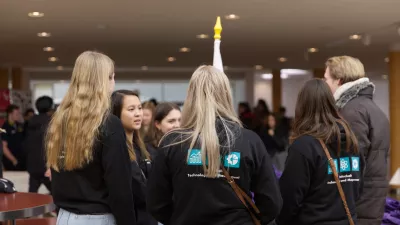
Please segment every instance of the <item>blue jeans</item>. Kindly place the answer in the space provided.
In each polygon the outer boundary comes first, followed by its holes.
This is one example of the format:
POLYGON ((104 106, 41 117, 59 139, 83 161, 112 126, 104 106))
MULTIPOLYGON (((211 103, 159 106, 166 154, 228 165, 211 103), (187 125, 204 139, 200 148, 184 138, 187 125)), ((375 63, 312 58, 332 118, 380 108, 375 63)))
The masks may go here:
POLYGON ((62 209, 60 209, 57 220, 57 225, 116 225, 115 217, 111 214, 97 215, 80 215, 72 213, 62 209))

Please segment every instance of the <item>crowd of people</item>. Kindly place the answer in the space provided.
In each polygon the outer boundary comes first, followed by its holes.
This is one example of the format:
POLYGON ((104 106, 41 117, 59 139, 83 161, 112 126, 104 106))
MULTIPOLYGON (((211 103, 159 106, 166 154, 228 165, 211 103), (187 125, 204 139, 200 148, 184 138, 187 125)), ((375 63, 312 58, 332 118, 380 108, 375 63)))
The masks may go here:
POLYGON ((2 134, 5 169, 24 170, 24 161, 30 176, 29 191, 36 192, 41 183, 48 186, 58 210, 57 225, 101 224, 106 225, 154 225, 158 224, 185 225, 207 224, 224 225, 276 224, 280 225, 301 224, 339 225, 350 224, 381 225, 388 186, 387 175, 387 160, 390 142, 388 120, 372 100, 374 85, 366 78, 362 63, 357 59, 347 56, 331 58, 327 61, 325 79, 311 79, 303 86, 298 95, 294 119, 286 118, 284 107, 272 114, 264 100, 259 100, 253 111, 248 103, 239 103, 237 114, 233 104, 229 80, 223 72, 212 66, 200 66, 192 75, 183 109, 172 103, 155 101, 141 102, 139 93, 129 90, 114 90, 115 82, 114 63, 107 55, 89 51, 83 53, 77 58, 67 93, 57 110, 52 109, 52 98, 41 97, 35 102, 39 113, 28 120, 25 125, 17 123, 18 107, 9 106, 7 122, 3 126, 7 133, 2 134), (288 154, 282 169, 274 160, 282 151, 288 154))

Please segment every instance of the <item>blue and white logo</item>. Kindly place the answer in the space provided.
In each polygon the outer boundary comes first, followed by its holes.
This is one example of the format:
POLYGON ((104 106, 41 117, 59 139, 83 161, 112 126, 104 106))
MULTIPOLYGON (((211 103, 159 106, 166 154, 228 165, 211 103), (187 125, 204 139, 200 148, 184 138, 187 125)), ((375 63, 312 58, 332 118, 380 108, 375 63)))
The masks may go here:
POLYGON ((234 168, 239 168, 240 166, 240 152, 231 152, 231 153, 226 156, 225 155, 224 165, 225 167, 234 168))
POLYGON ((360 171, 360 162, 359 157, 351 157, 352 163, 352 171, 360 171))
MULTIPOLYGON (((328 163, 328 174, 333 174, 333 172, 331 168, 329 161, 328 163)), ((338 171, 338 164, 337 159, 332 160, 334 161, 334 163, 336 171, 338 171)))
POLYGON ((350 172, 351 170, 350 164, 350 160, 349 157, 342 157, 344 158, 340 158, 340 172, 350 172))
POLYGON ((196 166, 201 165, 202 165, 201 154, 201 150, 197 149, 192 149, 189 154, 188 161, 188 165, 196 166))

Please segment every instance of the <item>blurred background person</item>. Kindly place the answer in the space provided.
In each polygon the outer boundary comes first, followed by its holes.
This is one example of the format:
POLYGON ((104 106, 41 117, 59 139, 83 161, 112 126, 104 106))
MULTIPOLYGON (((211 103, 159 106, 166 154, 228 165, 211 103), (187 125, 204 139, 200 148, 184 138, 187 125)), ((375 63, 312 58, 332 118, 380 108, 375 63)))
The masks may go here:
POLYGON ((150 129, 151 124, 155 109, 155 107, 153 103, 149 101, 148 102, 144 102, 142 108, 143 106, 143 117, 141 129, 140 128, 142 138, 147 141, 149 139, 148 134, 148 132, 150 129))
POLYGON ((2 127, 5 131, 5 133, 2 133, 2 141, 4 157, 3 158, 3 163, 5 170, 16 171, 26 171, 26 155, 24 151, 22 145, 24 137, 24 125, 19 122, 22 118, 20 108, 16 105, 11 104, 6 108, 7 119, 4 123, 2 127))
POLYGON ((42 96, 37 99, 35 103, 36 108, 39 114, 32 117, 27 123, 25 134, 26 133, 24 144, 24 149, 27 155, 27 170, 29 174, 29 192, 37 192, 43 183, 51 193, 51 183, 49 178, 44 176, 47 168, 45 158, 45 135, 49 124, 51 119, 51 111, 53 108, 53 99, 47 96, 42 96))
POLYGON ((254 114, 252 112, 249 103, 245 102, 240 102, 238 108, 239 118, 246 129, 252 129, 253 127, 254 114))

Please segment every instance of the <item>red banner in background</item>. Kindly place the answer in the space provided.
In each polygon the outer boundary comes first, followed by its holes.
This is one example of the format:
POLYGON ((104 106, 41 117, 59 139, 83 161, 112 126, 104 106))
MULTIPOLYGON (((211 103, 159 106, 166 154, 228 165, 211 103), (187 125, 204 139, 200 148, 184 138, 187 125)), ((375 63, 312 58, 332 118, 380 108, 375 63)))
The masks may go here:
POLYGON ((0 125, 1 127, 6 118, 6 110, 7 108, 10 104, 10 91, 7 89, 0 89, 0 125))

